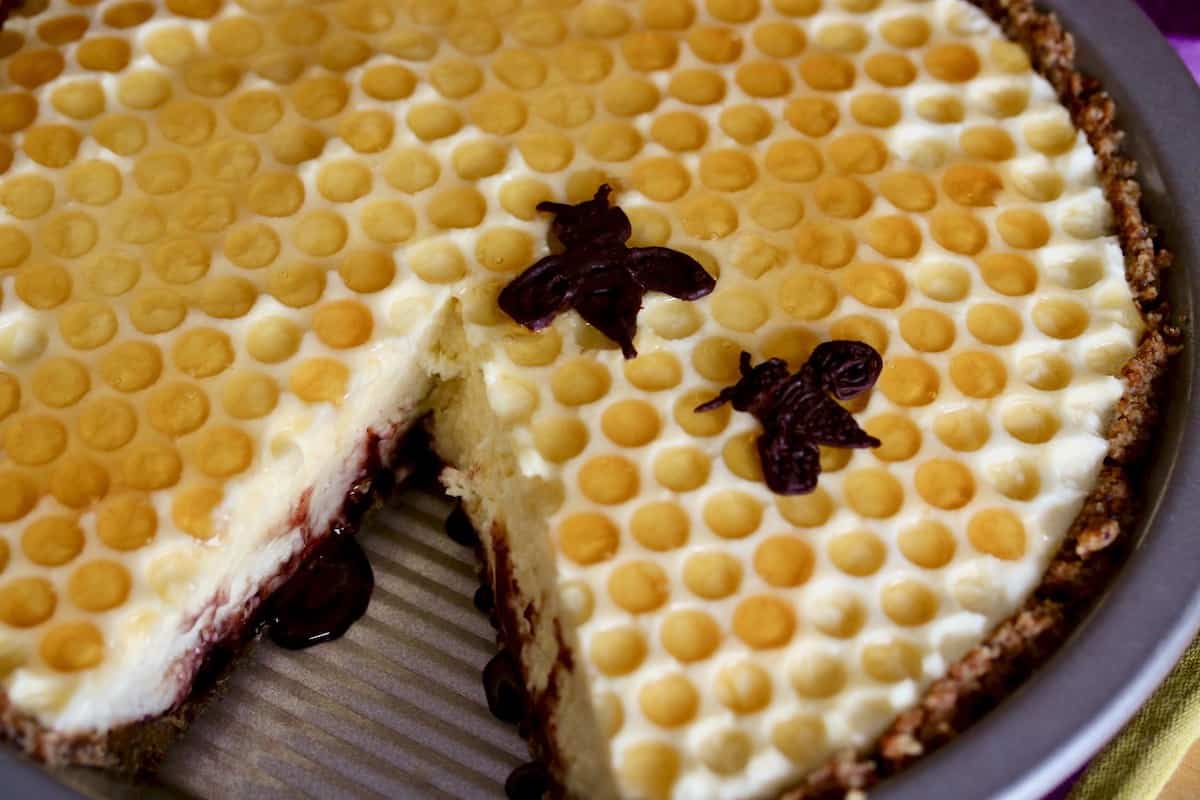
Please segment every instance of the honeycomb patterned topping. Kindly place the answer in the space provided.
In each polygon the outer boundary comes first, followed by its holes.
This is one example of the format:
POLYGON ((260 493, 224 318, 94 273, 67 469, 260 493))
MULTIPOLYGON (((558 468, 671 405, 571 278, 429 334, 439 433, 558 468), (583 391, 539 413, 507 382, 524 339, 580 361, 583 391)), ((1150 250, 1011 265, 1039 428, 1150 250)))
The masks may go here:
POLYGON ((1090 150, 1022 51, 963 0, 587 0, 574 4, 468 0, 345 0, 329 3, 110 0, 93 5, 50 1, 5 26, 0 120, 0 643, 20 654, 0 678, 45 720, 82 713, 80 696, 121 678, 145 637, 208 600, 193 589, 222 554, 255 545, 231 536, 230 515, 303 457, 324 426, 369 427, 357 400, 380 386, 380 354, 456 299, 497 417, 510 431, 524 469, 553 485, 560 499, 549 523, 564 598, 622 786, 646 797, 754 793, 802 774, 835 749, 864 744, 1029 590, 1095 478, 1107 420, 1140 329, 1090 150), (571 311, 537 334, 520 328, 498 308, 500 289, 549 250, 542 201, 581 203, 605 183, 631 221, 630 247, 668 247, 692 258, 717 280, 713 294, 693 303, 647 294, 631 359, 571 311), (794 371, 828 339, 862 340, 884 356, 875 390, 844 403, 881 447, 864 451, 821 447, 821 482, 812 494, 780 497, 767 490, 756 451, 757 422, 728 408, 694 411, 738 378, 738 353, 784 360, 794 371), (20 695, 22 675, 51 682, 56 691, 20 695))

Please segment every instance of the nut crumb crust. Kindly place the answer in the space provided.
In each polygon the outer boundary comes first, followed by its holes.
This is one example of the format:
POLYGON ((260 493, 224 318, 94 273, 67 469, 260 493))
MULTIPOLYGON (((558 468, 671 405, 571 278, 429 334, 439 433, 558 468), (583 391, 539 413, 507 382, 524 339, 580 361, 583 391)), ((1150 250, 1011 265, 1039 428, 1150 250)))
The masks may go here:
POLYGON ((1161 283, 1173 257, 1156 242, 1157 230, 1145 220, 1140 205, 1142 191, 1136 179, 1137 164, 1123 151, 1124 133, 1116 123, 1116 104, 1098 81, 1076 70, 1074 40, 1054 14, 1040 11, 1031 0, 969 0, 999 24, 1007 36, 1027 49, 1035 69, 1049 81, 1096 153, 1102 185, 1114 213, 1116 232, 1125 256, 1127 282, 1147 328, 1138 349, 1121 371, 1126 384, 1108 431, 1109 449, 1098 480, 1039 584, 1021 608, 935 681, 915 706, 900 715, 868 751, 838 753, 797 787, 783 794, 781 800, 826 800, 869 788, 950 741, 1002 701, 1055 652, 1106 587, 1126 555, 1138 518, 1137 481, 1160 420, 1164 378, 1168 365, 1181 346, 1180 332, 1171 322, 1161 283))

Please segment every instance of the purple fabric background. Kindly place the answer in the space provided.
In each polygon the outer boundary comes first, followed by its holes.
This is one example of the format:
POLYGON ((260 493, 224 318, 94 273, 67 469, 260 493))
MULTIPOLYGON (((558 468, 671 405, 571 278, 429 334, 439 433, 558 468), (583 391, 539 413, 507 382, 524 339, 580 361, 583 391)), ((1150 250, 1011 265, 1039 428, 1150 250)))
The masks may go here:
POLYGON ((1178 51, 1196 79, 1200 83, 1200 36, 1195 37, 1169 36, 1169 39, 1178 51))
MULTIPOLYGON (((1179 53, 1197 81, 1200 82, 1200 0, 1137 0, 1141 6, 1154 21, 1179 53)), ((1082 768, 1043 800, 1065 800, 1073 785, 1083 772, 1082 768)))
POLYGON ((1168 37, 1198 80, 1200 80, 1200 3, 1195 0, 1139 0, 1139 3, 1168 37))

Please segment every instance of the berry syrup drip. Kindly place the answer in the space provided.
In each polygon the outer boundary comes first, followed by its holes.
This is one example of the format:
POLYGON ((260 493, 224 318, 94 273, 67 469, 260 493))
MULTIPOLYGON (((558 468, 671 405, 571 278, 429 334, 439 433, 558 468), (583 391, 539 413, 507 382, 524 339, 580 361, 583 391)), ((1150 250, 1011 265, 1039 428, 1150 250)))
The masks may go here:
POLYGON ((524 686, 516 662, 507 650, 502 650, 486 664, 483 673, 483 684, 489 709, 494 716, 501 721, 513 724, 520 723, 525 716, 526 702, 524 686))
MULTIPOLYGON (((483 671, 482 682, 489 711, 500 721, 518 726, 522 736, 529 734, 525 727, 530 721, 528 717, 528 698, 517 662, 509 651, 502 649, 487 663, 483 671)), ((510 800, 542 800, 551 789, 551 778, 544 765, 535 761, 517 766, 508 777, 504 785, 505 795, 510 800)), ((479 543, 478 534, 462 506, 458 504, 448 516, 444 525, 447 536, 461 546, 475 548, 479 543)), ((474 594, 473 605, 483 614, 487 616, 493 627, 498 627, 494 593, 488 585, 482 584, 474 594)))
MULTIPOLYGON (((533 719, 528 714, 528 698, 516 660, 507 650, 501 649, 486 665, 483 672, 483 685, 489 709, 494 716, 503 722, 516 725, 521 736, 528 737, 533 719)), ((505 793, 509 800, 540 800, 549 792, 551 785, 550 775, 543 764, 533 761, 516 767, 505 782, 505 793)))
POLYGON ((488 617, 491 624, 496 627, 494 594, 489 586, 485 585, 481 585, 476 591, 473 597, 473 604, 478 611, 488 617))
POLYGON ((798 372, 790 374, 785 361, 776 357, 751 367, 750 354, 742 352, 740 358, 740 379, 736 384, 721 391, 716 398, 697 407, 696 412, 710 411, 728 402, 737 410, 749 413, 762 423, 763 431, 756 441, 766 484, 772 492, 783 495, 806 494, 815 489, 820 471, 820 445, 844 448, 872 448, 880 446, 880 441, 862 430, 850 412, 834 401, 853 398, 871 389, 882 370, 882 358, 870 345, 855 341, 836 340, 819 344, 798 372))
POLYGON ((550 202, 538 203, 537 210, 555 214, 550 234, 563 249, 539 260, 510 282, 498 295, 498 306, 515 321, 534 332, 548 326, 557 315, 573 308, 583 319, 619 345, 625 358, 636 357, 633 341, 636 331, 636 321, 645 293, 655 290, 683 300, 694 301, 712 292, 716 282, 693 257, 665 247, 629 247, 625 244, 632 234, 631 222, 622 209, 609 205, 610 186, 601 185, 591 200, 573 205, 550 202))
POLYGON ((353 536, 342 534, 332 536, 322 543, 304 566, 270 598, 264 619, 268 635, 274 643, 287 649, 298 650, 338 638, 367 611, 374 584, 373 571, 363 550, 353 536))
POLYGON ((550 779, 546 768, 538 762, 530 762, 517 767, 509 776, 505 783, 505 795, 510 800, 541 800, 550 789, 550 779))
MULTIPOLYGON (((316 547, 306 564, 267 600, 261 618, 271 640, 285 649, 298 650, 338 638, 366 612, 374 586, 373 571, 365 554, 354 535, 362 520, 377 498, 387 496, 395 486, 396 472, 385 465, 379 435, 370 433, 365 444, 362 478, 352 485, 344 502, 341 515, 333 525, 331 535, 316 547)), ((400 449, 405 453, 420 454, 422 441, 410 436, 400 449)))
POLYGON ((455 507, 446 520, 444 525, 446 533, 454 542, 464 547, 475 548, 479 543, 478 535, 464 509, 460 505, 455 507))

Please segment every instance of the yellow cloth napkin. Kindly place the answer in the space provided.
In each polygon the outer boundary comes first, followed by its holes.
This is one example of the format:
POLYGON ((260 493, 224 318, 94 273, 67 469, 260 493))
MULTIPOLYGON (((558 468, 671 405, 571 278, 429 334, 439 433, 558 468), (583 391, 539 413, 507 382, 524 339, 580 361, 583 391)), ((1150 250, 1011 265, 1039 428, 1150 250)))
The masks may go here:
POLYGON ((1164 682, 1121 732, 1094 760, 1070 793, 1068 800, 1150 800, 1157 797, 1189 749, 1200 735, 1200 640, 1196 640, 1188 649, 1164 682))

